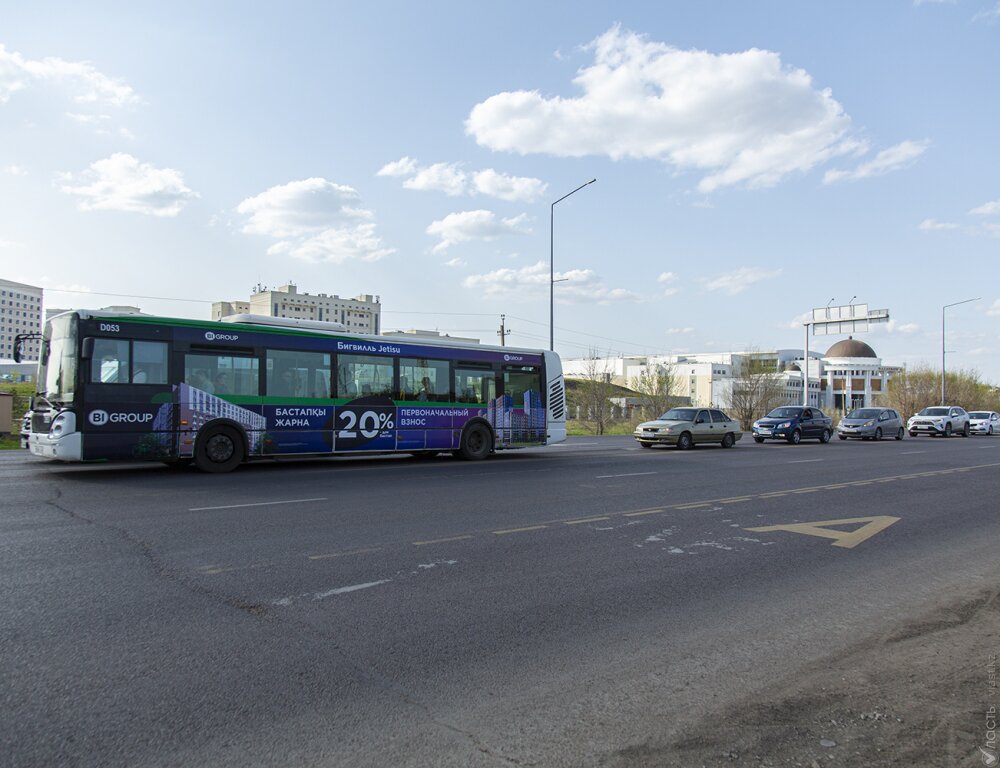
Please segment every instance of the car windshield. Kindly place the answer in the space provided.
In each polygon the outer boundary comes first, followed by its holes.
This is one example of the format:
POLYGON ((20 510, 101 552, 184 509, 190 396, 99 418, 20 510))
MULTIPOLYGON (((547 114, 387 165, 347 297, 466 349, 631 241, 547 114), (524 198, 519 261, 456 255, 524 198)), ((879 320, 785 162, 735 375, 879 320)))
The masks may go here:
POLYGON ((849 419, 865 419, 878 418, 880 411, 876 409, 857 409, 850 412, 847 417, 849 419))
POLYGON ((919 416, 948 416, 948 408, 942 407, 928 407, 919 412, 919 416))
POLYGON ((991 412, 972 412, 969 414, 970 418, 979 419, 986 419, 990 418, 991 412))
POLYGON ((802 409, 793 407, 784 407, 772 410, 767 416, 770 418, 796 418, 801 415, 802 409))
POLYGON ((666 412, 659 417, 659 420, 670 421, 693 421, 697 413, 697 409, 689 408, 675 408, 666 412))

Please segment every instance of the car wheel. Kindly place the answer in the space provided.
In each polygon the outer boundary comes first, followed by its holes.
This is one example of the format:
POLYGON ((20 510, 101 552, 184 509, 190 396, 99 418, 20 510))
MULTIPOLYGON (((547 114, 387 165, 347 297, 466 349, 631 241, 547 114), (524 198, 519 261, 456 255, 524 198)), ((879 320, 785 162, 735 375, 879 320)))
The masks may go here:
POLYGON ((962 437, 966 438, 970 436, 970 426, 968 422, 966 422, 963 429, 962 433, 962 437))
POLYGON ((227 426, 209 427, 209 428, 199 436, 194 453, 194 463, 200 471, 211 473, 224 473, 234 470, 244 459, 245 451, 242 438, 234 428, 227 426))
POLYGON ((467 427, 462 436, 458 455, 465 460, 481 460, 487 458, 492 450, 490 430, 483 423, 474 423, 467 427))
POLYGON ((677 449, 684 450, 690 449, 693 445, 692 437, 689 432, 684 432, 678 437, 677 444, 677 449))
POLYGON ((639 443, 642 448, 646 448, 649 449, 653 448, 653 443, 649 442, 641 442, 639 443))
POLYGON ((825 444, 829 443, 832 437, 832 433, 828 430, 824 430, 821 435, 819 439, 821 443, 825 444))
POLYGON ((731 433, 727 433, 723 438, 720 445, 724 448, 732 448, 735 444, 735 436, 731 433))
POLYGON ((843 435, 838 435, 838 438, 843 441, 845 441, 847 440, 847 436, 843 435))
POLYGON ((801 433, 799 429, 795 429, 792 434, 792 435, 787 438, 788 442, 796 445, 800 443, 801 439, 801 433))
POLYGON ((904 428, 900 427, 897 432, 896 437, 895 435, 895 440, 900 441, 904 439, 904 435, 905 433, 904 428))
POLYGON ((877 441, 881 441, 883 436, 883 434, 881 428, 877 428, 875 433, 874 438, 877 441))
POLYGON ((759 444, 763 443, 765 438, 761 437, 755 436, 754 441, 759 444))
POLYGON ((946 438, 950 438, 952 433, 952 428, 951 423, 947 423, 945 427, 944 436, 946 438))

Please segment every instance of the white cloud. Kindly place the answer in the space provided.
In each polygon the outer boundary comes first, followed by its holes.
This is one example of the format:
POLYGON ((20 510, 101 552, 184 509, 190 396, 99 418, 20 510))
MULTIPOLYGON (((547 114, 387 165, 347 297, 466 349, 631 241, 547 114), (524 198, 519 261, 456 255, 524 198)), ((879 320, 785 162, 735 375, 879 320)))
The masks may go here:
POLYGON ((114 210, 141 213, 161 217, 172 217, 178 215, 188 201, 199 196, 185 185, 181 173, 169 168, 156 168, 126 153, 117 153, 94 163, 76 179, 69 174, 63 177, 68 183, 60 188, 65 193, 81 197, 80 210, 114 210), (79 185, 72 186, 74 179, 79 185))
POLYGON ((977 12, 973 18, 973 21, 984 21, 988 23, 992 23, 1000 19, 1000 0, 998 0, 993 6, 992 8, 985 9, 977 12))
POLYGON ((924 219, 918 226, 918 229, 926 231, 955 230, 959 228, 959 225, 953 223, 943 222, 939 222, 932 218, 924 219))
POLYGON ((692 327, 679 327, 675 328, 669 328, 665 330, 665 333, 669 335, 688 334, 696 330, 692 327))
POLYGON ((28 88, 35 83, 51 83, 65 86, 73 92, 75 101, 81 103, 104 103, 116 106, 138 103, 139 99, 131 87, 122 81, 103 74, 88 62, 71 62, 55 57, 48 57, 36 60, 28 59, 18 52, 9 51, 0 43, 0 104, 7 102, 14 93, 28 88))
POLYGON ((23 243, 13 241, 5 240, 0 240, 0 249, 12 248, 16 248, 23 247, 23 243))
MULTIPOLYGON (((906 335, 916 333, 920 331, 920 326, 915 323, 900 323, 895 320, 889 320, 884 327, 888 333, 898 333, 906 335)), ((876 329, 880 327, 878 323, 872 327, 876 329)))
POLYGON ((796 329, 801 330, 803 325, 812 321, 812 312, 805 312, 798 315, 794 318, 783 323, 778 326, 780 328, 796 329))
MULTIPOLYGON (((468 276, 464 282, 465 287, 481 290, 485 296, 515 299, 535 298, 549 291, 550 279, 550 267, 542 260, 535 264, 518 269, 502 268, 484 274, 468 276)), ((624 289, 607 287, 601 278, 589 269, 555 272, 557 301, 562 303, 593 302, 604 304, 621 301, 641 301, 641 297, 624 289)))
POLYGON ((730 295, 738 294, 760 281, 777 277, 782 274, 782 270, 765 270, 758 268, 742 267, 731 272, 722 274, 707 282, 706 287, 710 290, 721 290, 730 295))
POLYGON ((398 160, 387 164, 377 172, 377 176, 410 177, 403 182, 404 188, 423 191, 441 191, 451 196, 483 194, 507 201, 530 202, 538 198, 547 189, 547 184, 538 179, 530 177, 519 177, 501 173, 491 168, 468 173, 457 163, 436 163, 429 166, 421 166, 412 158, 404 157, 398 160))
POLYGON ((986 314, 989 316, 1000 317, 1000 298, 999 298, 993 302, 993 303, 987 310, 986 314))
POLYGON ((826 172, 823 179, 824 185, 840 181, 852 181, 882 175, 908 167, 927 150, 930 144, 928 140, 918 141, 907 140, 881 151, 871 160, 861 164, 852 171, 831 170, 826 172))
POLYGON ((458 257, 456 257, 442 264, 445 266, 451 268, 457 268, 461 267, 466 266, 466 262, 458 257))
POLYGON ((26 176, 28 173, 27 169, 23 166, 13 164, 11 165, 4 166, 2 170, 5 174, 13 176, 26 176))
POLYGON ((529 233, 526 214, 501 220, 490 210, 475 210, 448 214, 444 219, 432 222, 427 228, 426 233, 440 238, 440 242, 432 249, 435 253, 444 251, 452 245, 464 242, 478 240, 492 240, 504 236, 529 233))
POLYGON ((243 233, 264 235, 277 241, 268 250, 268 255, 288 255, 305 260, 339 263, 349 260, 375 261, 394 253, 394 249, 386 248, 375 232, 374 213, 361 207, 358 193, 351 187, 337 184, 322 178, 309 178, 273 187, 258 195, 242 201, 235 210, 248 217, 242 229, 243 233))
POLYGON ((498 172, 490 168, 478 172, 473 175, 473 185, 476 192, 509 201, 530 202, 541 196, 547 188, 547 184, 536 178, 512 176, 498 172))
POLYGON ((583 93, 577 97, 544 97, 537 91, 501 92, 472 107, 465 129, 479 144, 492 150, 574 157, 604 155, 613 158, 657 159, 678 169, 706 172, 698 186, 703 193, 728 185, 772 186, 792 172, 805 172, 835 156, 858 151, 860 143, 847 137, 850 119, 828 89, 816 89, 808 72, 783 65, 778 53, 757 49, 728 54, 678 49, 614 27, 586 46, 595 55, 593 64, 580 70, 573 82, 583 93))
POLYGON ((1000 237, 1000 224, 993 223, 983 224, 984 229, 989 233, 994 236, 1000 237))
POLYGON ((969 214, 974 215, 990 216, 995 215, 1000 215, 1000 200, 997 200, 988 202, 969 211, 969 214))
POLYGON ((677 276, 672 272, 663 272, 658 276, 657 281, 668 286, 663 291, 663 295, 668 297, 674 295, 678 292, 677 288, 669 285, 677 280, 677 276))
POLYGON ((404 157, 396 161, 391 162, 385 165, 377 172, 376 176, 388 176, 393 177, 410 175, 416 171, 416 161, 405 155, 404 157))
POLYGON ((404 188, 423 191, 431 190, 444 192, 450 196, 459 196, 465 193, 467 182, 466 173, 460 169, 457 164, 439 163, 417 170, 415 175, 403 182, 404 188))

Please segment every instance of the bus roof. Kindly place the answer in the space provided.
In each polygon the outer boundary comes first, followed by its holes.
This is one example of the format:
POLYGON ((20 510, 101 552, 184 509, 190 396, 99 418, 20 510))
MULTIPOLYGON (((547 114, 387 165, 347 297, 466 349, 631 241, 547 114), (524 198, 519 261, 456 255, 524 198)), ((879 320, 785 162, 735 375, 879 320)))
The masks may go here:
MULTIPOLYGON (((227 316, 221 322, 226 324, 245 327, 248 332, 269 328, 287 333, 292 332, 310 336, 325 335, 385 343, 400 342, 416 346, 460 348, 540 354, 549 351, 524 347, 489 345, 443 337, 438 339, 434 338, 387 336, 351 332, 339 323, 330 323, 323 321, 300 320, 293 318, 277 318, 268 316, 243 314, 227 316)), ((220 325, 220 321, 170 317, 140 313, 124 313, 119 311, 82 309, 78 310, 68 310, 65 314, 75 313, 82 319, 97 318, 118 319, 124 322, 159 323, 211 328, 220 325)))

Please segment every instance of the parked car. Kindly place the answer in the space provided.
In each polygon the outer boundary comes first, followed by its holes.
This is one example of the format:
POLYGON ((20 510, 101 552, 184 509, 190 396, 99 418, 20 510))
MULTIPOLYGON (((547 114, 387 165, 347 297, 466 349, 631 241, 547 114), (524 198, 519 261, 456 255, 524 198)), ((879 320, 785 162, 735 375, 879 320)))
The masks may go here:
POLYGON ((643 448, 651 448, 655 445, 675 445, 680 449, 687 449, 697 444, 706 443, 718 443, 725 448, 732 448, 743 435, 738 422, 732 419, 722 411, 716 409, 686 408, 673 408, 663 414, 656 420, 639 424, 634 431, 634 437, 643 448))
POLYGON ((881 440, 885 437, 892 437, 899 441, 903 439, 905 432, 902 418, 897 411, 889 408, 876 407, 856 409, 850 412, 839 424, 837 430, 838 438, 842 440, 854 438, 881 440))
POLYGON ((907 423, 907 428, 911 437, 915 437, 920 434, 938 435, 948 437, 954 434, 960 434, 964 437, 968 437, 971 429, 969 415, 963 408, 956 406, 933 406, 925 408, 910 418, 907 423))
POLYGON ((796 445, 803 439, 817 439, 823 443, 828 443, 831 438, 833 431, 831 418, 825 416, 819 408, 799 406, 783 406, 773 410, 765 417, 754 422, 752 426, 754 441, 761 444, 766 439, 783 439, 796 445))
POLYGON ((1000 433, 1000 414, 994 411, 977 411, 969 413, 970 421, 970 432, 973 434, 979 434, 992 435, 995 433, 1000 433))

